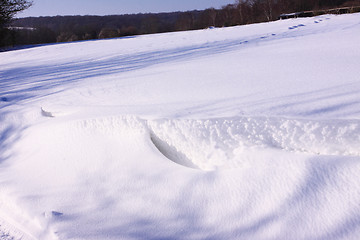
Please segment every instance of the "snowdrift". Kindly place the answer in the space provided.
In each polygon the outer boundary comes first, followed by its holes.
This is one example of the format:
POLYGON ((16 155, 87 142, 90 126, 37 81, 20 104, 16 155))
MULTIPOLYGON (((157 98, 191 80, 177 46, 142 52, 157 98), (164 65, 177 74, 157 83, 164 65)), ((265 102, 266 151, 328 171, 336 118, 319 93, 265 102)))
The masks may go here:
MULTIPOLYGON (((27 224, 18 229, 30 232, 31 239, 56 237, 52 235, 55 231, 60 239, 77 238, 95 239, 104 238, 170 238, 205 239, 213 236, 235 238, 266 238, 270 236, 285 238, 312 238, 321 232, 325 232, 324 238, 341 235, 343 231, 352 232, 347 222, 339 229, 332 229, 333 225, 356 215, 359 188, 356 179, 360 167, 358 145, 359 132, 358 121, 353 120, 337 122, 262 118, 244 118, 197 120, 166 119, 158 120, 146 120, 131 116, 110 117, 69 121, 52 120, 25 131, 21 148, 17 152, 19 160, 10 165, 2 178, 10 182, 13 189, 22 189, 19 204, 30 212, 35 219, 20 215, 19 219, 27 224), (83 223, 76 228, 68 227, 75 219, 83 223), (307 232, 293 230, 299 225, 307 228, 307 232), (29 169, 36 168, 36 175, 28 175, 29 169), (48 226, 45 233, 38 230, 43 225, 48 226), (298 223, 299 213, 305 214, 298 223), (313 220, 314 214, 320 220, 313 220), (104 234, 104 224, 108 230, 104 234), (310 221, 314 226, 307 226, 310 221), (255 221, 249 225, 248 220, 255 221)), ((17 235, 14 227, 8 229, 15 237, 28 235, 17 235)))

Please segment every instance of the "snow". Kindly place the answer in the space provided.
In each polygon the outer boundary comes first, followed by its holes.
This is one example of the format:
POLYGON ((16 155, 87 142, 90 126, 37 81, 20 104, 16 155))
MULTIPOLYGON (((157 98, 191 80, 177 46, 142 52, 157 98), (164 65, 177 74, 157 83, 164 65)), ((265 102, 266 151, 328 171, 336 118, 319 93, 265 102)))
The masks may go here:
POLYGON ((149 35, 115 39, 56 44, 0 53, 0 239, 307 239, 358 239, 360 235, 360 184, 360 78, 360 14, 346 14, 293 19, 235 27, 149 35))

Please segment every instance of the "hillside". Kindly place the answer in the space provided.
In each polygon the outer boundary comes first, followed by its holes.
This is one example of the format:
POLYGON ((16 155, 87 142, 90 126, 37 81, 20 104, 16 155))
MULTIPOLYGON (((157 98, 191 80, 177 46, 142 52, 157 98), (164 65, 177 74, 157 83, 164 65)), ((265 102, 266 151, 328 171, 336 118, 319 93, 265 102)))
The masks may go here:
POLYGON ((0 239, 248 239, 357 239, 360 235, 360 184, 360 77, 360 13, 341 15, 327 15, 224 28, 145 35, 104 40, 95 40, 46 45, 20 50, 0 53, 0 239))

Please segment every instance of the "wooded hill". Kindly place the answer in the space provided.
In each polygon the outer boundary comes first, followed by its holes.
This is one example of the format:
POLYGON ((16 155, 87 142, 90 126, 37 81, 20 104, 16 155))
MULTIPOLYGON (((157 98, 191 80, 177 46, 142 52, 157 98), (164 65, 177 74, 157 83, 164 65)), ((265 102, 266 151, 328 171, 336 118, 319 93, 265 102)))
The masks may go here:
POLYGON ((210 8, 200 11, 174 12, 170 13, 144 14, 134 14, 107 16, 66 16, 44 17, 32 17, 16 19, 5 29, 1 31, 0 47, 22 45, 62 42, 96 39, 111 38, 134 35, 189 30, 202 29, 210 27, 222 27, 254 23, 259 22, 277 20, 281 14, 304 11, 310 11, 322 13, 321 9, 327 9, 341 7, 347 7, 360 6, 360 0, 353 1, 339 0, 237 0, 236 3, 227 5, 219 9, 210 8))

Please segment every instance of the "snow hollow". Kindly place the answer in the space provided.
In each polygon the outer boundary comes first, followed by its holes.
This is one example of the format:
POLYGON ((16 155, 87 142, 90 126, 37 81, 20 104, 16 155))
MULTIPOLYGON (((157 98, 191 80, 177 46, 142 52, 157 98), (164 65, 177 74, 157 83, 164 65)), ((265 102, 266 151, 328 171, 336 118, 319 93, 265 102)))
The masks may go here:
POLYGON ((125 38, 46 45, 20 50, 0 53, 0 239, 203 239, 360 239, 360 14, 346 14, 293 19, 235 27, 148 35, 125 38))

